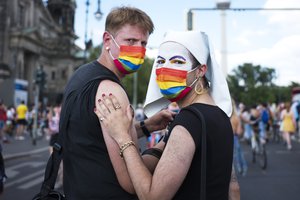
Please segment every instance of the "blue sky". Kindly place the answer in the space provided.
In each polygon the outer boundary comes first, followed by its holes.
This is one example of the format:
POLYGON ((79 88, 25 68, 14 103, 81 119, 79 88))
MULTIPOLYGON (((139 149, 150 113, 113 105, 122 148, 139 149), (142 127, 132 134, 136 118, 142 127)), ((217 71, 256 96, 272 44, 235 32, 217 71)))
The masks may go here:
MULTIPOLYGON (((247 62, 264 67, 271 67, 276 69, 278 79, 274 82, 279 85, 288 85, 291 81, 300 82, 300 24, 298 19, 300 18, 300 10, 296 11, 226 11, 227 71, 230 74, 233 69, 242 64, 247 62)), ((90 0, 88 24, 88 39, 92 38, 94 45, 99 45, 102 41, 102 35, 104 31, 104 25, 106 16, 113 7, 124 5, 138 7, 147 13, 152 19, 155 25, 155 30, 148 42, 148 46, 147 55, 152 56, 156 55, 156 50, 163 38, 164 33, 169 30, 175 30, 182 31, 187 29, 186 16, 187 11, 192 8, 214 8, 217 1, 213 0, 101 0, 101 10, 104 14, 101 20, 97 21, 93 15, 97 9, 97 0, 90 0)), ((220 11, 194 11, 194 29, 201 30, 207 33, 214 46, 217 60, 221 64, 222 35, 221 22, 221 15, 220 11)), ((300 8, 300 0, 230 0, 231 8, 300 8)), ((76 0, 77 6, 75 20, 75 32, 79 37, 76 42, 79 46, 83 47, 84 41, 86 0, 76 0)))

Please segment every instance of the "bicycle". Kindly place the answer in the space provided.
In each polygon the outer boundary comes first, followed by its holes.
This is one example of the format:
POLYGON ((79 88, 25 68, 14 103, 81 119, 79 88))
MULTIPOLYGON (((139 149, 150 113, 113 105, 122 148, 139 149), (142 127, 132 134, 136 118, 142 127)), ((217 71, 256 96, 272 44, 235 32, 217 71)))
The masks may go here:
POLYGON ((266 145, 265 141, 261 138, 260 139, 259 130, 254 131, 254 129, 253 128, 253 133, 251 138, 252 156, 252 162, 255 163, 256 163, 256 159, 258 159, 261 169, 265 170, 267 167, 267 160, 266 145))

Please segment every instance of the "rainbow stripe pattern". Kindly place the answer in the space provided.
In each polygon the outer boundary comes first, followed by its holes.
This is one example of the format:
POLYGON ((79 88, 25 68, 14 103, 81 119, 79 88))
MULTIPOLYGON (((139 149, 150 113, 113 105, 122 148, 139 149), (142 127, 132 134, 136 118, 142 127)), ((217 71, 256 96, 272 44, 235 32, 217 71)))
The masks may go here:
POLYGON ((156 69, 156 76, 157 74, 156 81, 157 83, 163 96, 173 102, 177 101, 186 95, 191 89, 191 88, 186 86, 186 83, 187 71, 167 68, 160 68, 156 69))
POLYGON ((137 71, 141 66, 144 62, 144 58, 146 50, 144 47, 140 46, 120 46, 120 53, 118 59, 115 59, 114 62, 119 71, 120 71, 124 74, 129 74, 137 71))

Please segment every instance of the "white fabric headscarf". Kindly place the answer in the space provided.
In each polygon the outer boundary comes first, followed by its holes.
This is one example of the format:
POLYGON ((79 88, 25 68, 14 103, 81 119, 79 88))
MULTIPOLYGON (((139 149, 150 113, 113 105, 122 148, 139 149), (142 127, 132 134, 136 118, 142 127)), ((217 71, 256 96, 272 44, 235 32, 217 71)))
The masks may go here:
MULTIPOLYGON (((232 106, 231 99, 227 82, 223 73, 221 69, 217 63, 214 56, 212 45, 211 45, 207 35, 203 32, 199 31, 187 31, 179 32, 171 31, 166 33, 165 37, 162 43, 168 42, 172 41, 180 44, 190 51, 191 54, 202 64, 207 64, 207 71, 205 75, 210 83, 210 94, 217 106, 220 108, 230 117, 232 112, 232 106)), ((144 109, 145 114, 150 117, 162 109, 167 107, 171 102, 163 97, 158 86, 156 82, 156 75, 155 70, 156 60, 153 65, 150 80, 147 91, 144 109)))

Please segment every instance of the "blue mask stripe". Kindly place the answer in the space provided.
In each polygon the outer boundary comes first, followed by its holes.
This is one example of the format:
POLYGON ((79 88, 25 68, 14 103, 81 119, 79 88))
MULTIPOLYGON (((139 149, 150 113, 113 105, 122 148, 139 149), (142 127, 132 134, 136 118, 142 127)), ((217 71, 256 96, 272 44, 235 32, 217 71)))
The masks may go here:
POLYGON ((173 87, 166 90, 162 90, 161 88, 161 93, 164 95, 172 95, 180 93, 181 91, 185 89, 185 86, 181 86, 177 87, 173 87))
POLYGON ((132 63, 129 61, 122 59, 119 58, 119 60, 122 64, 126 65, 126 67, 131 68, 129 69, 135 71, 139 69, 141 65, 136 65, 132 63))

